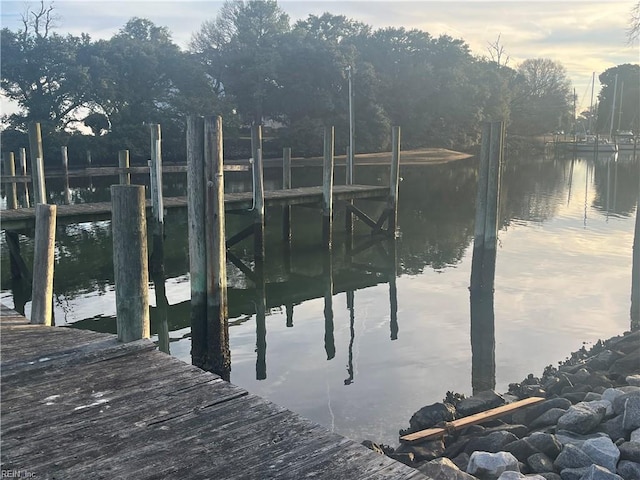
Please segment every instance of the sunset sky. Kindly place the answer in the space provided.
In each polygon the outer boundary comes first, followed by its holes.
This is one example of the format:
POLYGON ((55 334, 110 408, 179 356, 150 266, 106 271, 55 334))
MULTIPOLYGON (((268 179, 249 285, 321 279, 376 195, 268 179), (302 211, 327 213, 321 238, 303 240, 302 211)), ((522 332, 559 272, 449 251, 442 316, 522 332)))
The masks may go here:
MULTIPOLYGON (((277 3, 290 15, 292 23, 309 15, 327 12, 361 21, 375 28, 392 27, 418 28, 435 36, 444 34, 463 39, 476 55, 488 55, 487 45, 501 35, 501 42, 510 58, 508 66, 515 67, 525 59, 544 57, 560 62, 564 65, 576 91, 579 107, 587 109, 590 99, 590 85, 592 72, 601 73, 608 68, 623 63, 640 63, 640 50, 637 42, 633 45, 628 45, 627 36, 630 14, 635 1, 547 1, 539 0, 517 1, 466 1, 462 2, 438 1, 292 1, 284 0, 277 3)), ((126 1, 57 0, 54 4, 59 18, 57 32, 62 33, 89 33, 93 39, 110 38, 133 16, 147 18, 159 25, 168 27, 172 33, 174 41, 183 48, 187 48, 191 35, 200 28, 202 22, 215 17, 222 2, 214 1, 126 1)), ((28 2, 2 0, 2 26, 14 30, 20 27, 20 18, 28 2)), ((596 82, 596 95, 600 86, 596 82)), ((32 1, 33 7, 39 3, 32 1)))

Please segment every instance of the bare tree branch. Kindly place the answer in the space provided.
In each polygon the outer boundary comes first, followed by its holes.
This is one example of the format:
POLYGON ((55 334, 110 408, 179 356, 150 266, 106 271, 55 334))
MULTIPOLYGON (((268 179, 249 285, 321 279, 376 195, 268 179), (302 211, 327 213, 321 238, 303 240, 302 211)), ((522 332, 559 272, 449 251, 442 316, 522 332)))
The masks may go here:
POLYGON ((627 32, 627 45, 633 45, 640 37, 640 0, 632 8, 630 14, 629 26, 627 32))

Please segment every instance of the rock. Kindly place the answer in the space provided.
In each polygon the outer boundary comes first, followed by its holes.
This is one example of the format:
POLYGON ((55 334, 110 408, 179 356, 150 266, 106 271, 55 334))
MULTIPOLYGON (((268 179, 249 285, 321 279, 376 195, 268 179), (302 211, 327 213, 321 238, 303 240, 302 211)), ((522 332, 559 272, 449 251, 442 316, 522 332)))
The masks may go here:
POLYGON ((571 444, 569 444, 564 446, 562 451, 554 461, 554 468, 561 471, 570 468, 580 468, 589 466, 593 463, 592 459, 580 448, 571 444))
POLYGON ((399 462, 409 466, 414 466, 416 462, 415 455, 411 452, 398 452, 394 451, 394 452, 388 454, 389 457, 399 462))
POLYGON ((608 370, 615 361, 622 357, 622 354, 619 352, 615 352, 611 350, 604 350, 595 356, 589 359, 586 363, 587 366, 593 370, 602 370, 600 371, 608 370))
POLYGON ((628 353, 623 357, 615 361, 611 366, 608 371, 612 374, 616 374, 626 376, 637 373, 638 369, 638 365, 640 365, 640 349, 636 346, 635 350, 628 353))
POLYGON ((527 442, 535 448, 546 455, 553 460, 558 456, 562 449, 562 446, 554 434, 550 434, 538 432, 535 432, 528 437, 527 438, 527 442))
POLYGON ((584 467, 580 468, 567 468, 561 471, 560 474, 562 480, 580 480, 586 473, 589 467, 584 467))
POLYGON ((605 437, 586 440, 581 448, 583 452, 587 454, 593 461, 596 464, 606 468, 612 472, 616 472, 616 466, 620 457, 620 452, 617 446, 610 440, 612 439, 605 437))
POLYGON ((640 464, 626 460, 619 461, 617 468, 617 472, 623 479, 628 480, 640 480, 640 464))
POLYGON ((581 480, 624 480, 620 476, 598 465, 591 465, 584 474, 581 478, 581 480))
POLYGON ((476 451, 481 451, 493 453, 500 451, 508 444, 519 439, 514 434, 504 431, 496 431, 484 436, 471 439, 465 448, 464 452, 470 454, 476 451))
POLYGON ((445 450, 443 439, 433 441, 418 443, 403 443, 395 450, 394 454, 400 454, 411 453, 414 457, 414 462, 430 461, 442 456, 445 450))
POLYGON ((526 475, 519 472, 513 471, 504 471, 497 480, 519 480, 523 479, 536 480, 546 480, 541 476, 536 474, 530 475, 526 475))
POLYGON ((544 413, 535 419, 529 424, 530 428, 534 429, 557 424, 559 418, 565 414, 567 411, 559 408, 553 408, 548 410, 544 413))
POLYGON ((523 439, 517 440, 508 444, 504 447, 504 451, 508 452, 514 455, 516 458, 524 463, 530 456, 540 452, 537 448, 530 443, 528 439, 530 437, 526 437, 523 439))
POLYGON ((385 445, 375 443, 370 440, 363 440, 362 445, 379 454, 384 455, 385 455, 385 445))
POLYGON ((625 442, 619 445, 618 448, 620 452, 620 459, 640 463, 640 443, 635 442, 625 442))
POLYGON ((616 415, 623 414, 626 401, 629 398, 636 397, 640 397, 640 387, 630 386, 631 387, 621 388, 625 393, 615 398, 613 404, 614 411, 616 415))
POLYGON ((610 388, 605 390, 605 391, 602 395, 602 400, 607 400, 612 403, 612 407, 613 409, 613 404, 616 398, 622 395, 624 395, 624 391, 618 388, 610 388))
POLYGON ((625 403, 623 417, 623 429, 626 431, 631 431, 640 428, 640 396, 635 396, 627 399, 625 403))
POLYGON ((599 432, 594 433, 586 435, 582 435, 567 431, 563 430, 558 430, 555 435, 556 439, 564 446, 568 444, 572 444, 580 447, 585 441, 593 438, 606 437, 607 435, 603 433, 599 432))
POLYGON ((418 470, 426 475, 430 478, 436 480, 474 480, 474 477, 462 471, 448 458, 441 458, 426 462, 418 466, 417 469, 418 470))
POLYGON ((522 423, 527 425, 532 421, 542 415, 548 410, 556 408, 566 410, 573 405, 571 401, 565 398, 558 397, 544 401, 536 405, 514 412, 511 419, 516 423, 522 423))
POLYGON ((542 472, 538 474, 543 477, 547 480, 562 480, 561 476, 558 474, 554 472, 542 472))
POLYGON ((454 458, 452 460, 455 465, 461 470, 466 472, 468 465, 470 457, 469 455, 463 452, 454 458))
POLYGON ((630 441, 640 443, 640 428, 632 431, 630 435, 630 441))
POLYGON ((590 432, 601 422, 604 417, 606 411, 606 407, 596 402, 586 403, 582 402, 570 407, 564 415, 559 418, 557 425, 558 429, 568 430, 576 433, 583 434, 590 432))
POLYGON ((453 442, 447 445, 443 455, 449 458, 453 458, 457 456, 464 451, 467 444, 468 444, 472 437, 466 436, 464 437, 460 437, 453 442))
POLYGON ((582 401, 587 402, 601 400, 602 400, 602 394, 600 394, 592 392, 588 392, 585 396, 584 400, 582 401))
POLYGON ((640 386, 640 374, 636 374, 634 375, 630 375, 625 378, 625 380, 629 385, 636 386, 640 386))
POLYGON ((467 398, 461 400, 456 407, 459 417, 464 417, 500 406, 505 404, 504 398, 492 390, 484 391, 467 398))
POLYGON ((553 472, 554 470, 553 460, 543 453, 538 453, 531 456, 527 459, 527 464, 532 472, 536 473, 553 472))
POLYGON ((493 427, 485 429, 485 434, 489 434, 498 431, 503 431, 511 433, 519 439, 524 437, 529 432, 529 428, 524 425, 518 424, 508 424, 503 426, 493 427))
POLYGON ((626 433, 623 428, 623 415, 619 415, 615 417, 606 421, 601 424, 601 428, 614 442, 622 438, 622 439, 626 437, 626 433))
POLYGON ((583 467, 581 468, 568 468, 561 471, 560 474, 562 480, 580 480, 584 474, 586 474, 588 467, 583 467))
POLYGON ((585 399, 584 404, 589 406, 593 408, 605 408, 605 418, 609 418, 614 416, 613 406, 611 402, 607 400, 594 400, 587 402, 585 399))
POLYGON ((455 419, 456 410, 454 406, 447 403, 433 403, 435 404, 423 407, 415 413, 413 415, 410 420, 410 432, 414 432, 431 427, 440 422, 447 422, 455 419))
POLYGON ((563 398, 570 400, 572 404, 575 404, 580 402, 583 401, 586 395, 586 392, 568 392, 570 393, 563 394, 562 397, 563 398))
POLYGON ((471 456, 466 472, 482 480, 495 480, 505 471, 519 471, 518 460, 511 454, 507 452, 487 453, 489 452, 474 452, 471 456))
POLYGON ((630 353, 638 350, 638 346, 640 345, 640 330, 631 333, 627 332, 622 336, 611 340, 609 346, 612 350, 616 350, 623 353, 630 353))

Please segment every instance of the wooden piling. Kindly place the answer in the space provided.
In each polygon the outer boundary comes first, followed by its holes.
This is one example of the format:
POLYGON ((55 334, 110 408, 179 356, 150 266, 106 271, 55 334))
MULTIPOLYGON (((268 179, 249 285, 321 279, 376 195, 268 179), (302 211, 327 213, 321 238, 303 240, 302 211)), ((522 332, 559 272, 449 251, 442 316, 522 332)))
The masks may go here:
POLYGON ((323 220, 322 229, 323 245, 330 247, 332 242, 332 233, 333 227, 332 223, 333 213, 333 180, 334 158, 334 126, 329 127, 325 127, 324 134, 323 180, 323 191, 322 210, 323 220))
POLYGON ((207 257, 207 329, 208 361, 206 369, 215 373, 228 381, 231 367, 228 324, 225 223, 223 147, 222 116, 209 116, 204 118, 204 152, 206 196, 205 218, 207 257))
POLYGON ((632 263, 631 297, 631 306, 630 310, 631 324, 631 332, 640 329, 640 195, 637 202, 635 225, 633 246, 632 263))
POLYGON ((192 364, 213 372, 228 380, 230 375, 230 358, 227 311, 224 194, 222 128, 222 117, 209 117, 205 119, 191 115, 187 121, 187 159, 189 243, 191 298, 192 364))
POLYGON ((147 233, 145 214, 145 198, 143 186, 111 185, 111 192, 114 276, 116 293, 117 327, 118 340, 122 342, 128 342, 150 337, 148 286, 147 233))
POLYGON ((391 236, 395 237, 397 228, 397 208, 398 202, 399 180, 400 145, 400 127, 395 125, 392 129, 392 158, 390 170, 390 189, 388 210, 389 209, 388 231, 391 236))
MULTIPOLYGON (((283 189, 291 189, 291 148, 283 148, 283 189)), ((283 216, 282 225, 283 239, 285 243, 285 246, 290 247, 291 241, 291 206, 287 205, 283 207, 283 216)))
MULTIPOLYGON (((127 169, 130 167, 129 150, 120 150, 118 153, 119 169, 127 169)), ((129 172, 123 171, 121 170, 119 174, 119 183, 122 185, 131 185, 131 176, 129 172)))
POLYGON ((68 160, 68 153, 67 146, 61 146, 61 151, 62 165, 64 177, 63 195, 64 199, 64 203, 67 205, 71 205, 71 200, 69 183, 68 160))
MULTIPOLYGON (((23 208, 30 208, 30 199, 28 183, 21 183, 22 187, 20 197, 20 201, 23 208)), ((27 161, 26 148, 20 148, 19 159, 19 168, 18 170, 22 176, 27 176, 27 161)))
MULTIPOLYGON (((14 209, 18 208, 17 186, 15 182, 8 183, 7 198, 7 209, 14 209)), ((6 175, 10 177, 16 177, 15 157, 14 152, 8 152, 4 154, 5 165, 6 171, 6 175)))
POLYGON ((204 146, 204 118, 190 115, 187 119, 187 187, 188 230, 191 298, 192 363, 197 366, 202 367, 206 364, 207 350, 206 335, 207 329, 207 275, 205 213, 206 200, 205 195, 204 146))
MULTIPOLYGON (((347 237, 346 243, 348 251, 352 249, 354 221, 352 210, 348 207, 354 204, 353 200, 349 200, 347 203, 347 207, 345 210, 345 230, 347 237)), ((352 158, 349 145, 346 148, 346 162, 345 185, 353 185, 353 158, 352 158)))
POLYGON ((262 150, 262 124, 253 124, 251 127, 251 155, 255 162, 255 158, 256 160, 258 150, 262 150))
POLYGON ((56 210, 56 205, 37 204, 36 209, 36 216, 35 239, 33 268, 31 324, 52 325, 52 308, 55 244, 56 210))
POLYGON ((254 178, 254 204, 253 211, 254 233, 254 256, 257 268, 259 263, 264 262, 265 255, 264 234, 265 217, 264 196, 263 167, 262 149, 257 149, 254 161, 254 168, 253 172, 254 178))
POLYGON ((151 140, 149 165, 150 169, 150 180, 152 211, 153 219, 152 240, 153 248, 151 260, 151 270, 160 272, 163 268, 163 264, 164 216, 162 168, 161 133, 161 128, 159 124, 152 124, 150 127, 151 140))
POLYGON ((32 178, 34 198, 34 202, 36 205, 42 203, 47 203, 44 168, 44 162, 42 140, 40 123, 29 123, 29 139, 32 170, 32 178))
POLYGON ((501 169, 503 153, 504 122, 492 122, 489 149, 489 164, 487 184, 486 209, 486 215, 484 237, 484 244, 485 248, 496 249, 497 243, 498 212, 499 208, 501 169))

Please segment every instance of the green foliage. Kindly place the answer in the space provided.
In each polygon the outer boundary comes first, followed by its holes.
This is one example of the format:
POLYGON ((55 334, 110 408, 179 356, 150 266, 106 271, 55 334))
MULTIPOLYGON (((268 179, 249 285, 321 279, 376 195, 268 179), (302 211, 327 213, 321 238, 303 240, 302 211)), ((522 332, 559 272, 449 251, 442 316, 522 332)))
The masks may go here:
POLYGON ((640 65, 625 64, 607 69, 599 77, 602 88, 598 98, 597 123, 597 132, 608 134, 611 127, 611 118, 613 113, 613 134, 618 128, 622 131, 629 131, 640 132, 640 65), (615 113, 613 109, 613 104, 614 90, 616 98, 615 113), (616 90, 616 74, 618 77, 616 90))

